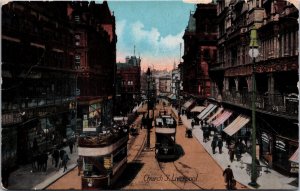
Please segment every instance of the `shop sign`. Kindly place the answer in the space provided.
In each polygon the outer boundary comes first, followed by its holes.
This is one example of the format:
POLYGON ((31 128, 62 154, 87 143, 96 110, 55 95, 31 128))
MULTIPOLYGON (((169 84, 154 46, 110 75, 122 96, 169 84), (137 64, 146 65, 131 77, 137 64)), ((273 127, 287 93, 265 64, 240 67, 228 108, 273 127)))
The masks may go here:
POLYGON ((89 132, 94 131, 96 131, 96 128, 92 127, 94 128, 89 127, 88 124, 88 120, 83 120, 83 132, 91 131, 89 132))
POLYGON ((112 168, 112 162, 111 157, 104 157, 104 168, 108 170, 112 168))
POLYGON ((291 162, 291 166, 290 171, 292 173, 298 173, 299 169, 299 164, 294 162, 291 162))

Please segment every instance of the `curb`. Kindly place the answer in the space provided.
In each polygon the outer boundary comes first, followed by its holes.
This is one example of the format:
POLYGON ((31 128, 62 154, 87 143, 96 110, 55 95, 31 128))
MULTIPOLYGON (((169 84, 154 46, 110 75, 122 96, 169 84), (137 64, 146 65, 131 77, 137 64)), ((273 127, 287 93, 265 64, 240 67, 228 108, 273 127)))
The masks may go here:
POLYGON ((59 173, 59 172, 51 177, 50 177, 43 182, 33 187, 32 186, 32 190, 43 190, 50 186, 50 185, 54 183, 59 179, 67 174, 77 167, 77 164, 71 164, 65 173, 59 173))

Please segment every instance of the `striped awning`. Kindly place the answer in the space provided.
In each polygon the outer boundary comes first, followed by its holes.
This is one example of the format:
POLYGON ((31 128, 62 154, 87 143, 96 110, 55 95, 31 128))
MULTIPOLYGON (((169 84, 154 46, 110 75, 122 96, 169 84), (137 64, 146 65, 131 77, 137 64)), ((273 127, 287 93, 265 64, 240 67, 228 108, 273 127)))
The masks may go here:
POLYGON ((295 152, 289 159, 289 161, 297 163, 299 163, 299 147, 295 152))
POLYGON ((204 106, 196 106, 189 112, 199 112, 199 113, 203 111, 205 108, 204 106))
POLYGON ((210 104, 197 116, 200 120, 210 109, 211 111, 211 109, 214 105, 215 104, 210 104))
POLYGON ((223 111, 223 110, 222 106, 221 108, 217 108, 219 109, 215 112, 217 113, 213 113, 215 114, 211 116, 207 121, 209 123, 223 111))
POLYGON ((217 107, 215 104, 207 113, 203 115, 201 119, 203 120, 207 117, 208 117, 209 114, 214 111, 217 107))
POLYGON ((183 107, 187 109, 193 104, 194 100, 190 99, 190 100, 184 103, 183 107))
POLYGON ((175 100, 176 99, 176 95, 175 94, 171 94, 167 97, 170 99, 175 100))
POLYGON ((250 118, 244 115, 239 115, 236 119, 225 128, 224 129, 223 131, 229 135, 230 136, 232 136, 234 134, 247 124, 250 120, 250 118))
POLYGON ((219 117, 212 122, 213 125, 217 127, 218 126, 224 123, 232 114, 232 112, 227 110, 225 110, 219 117))

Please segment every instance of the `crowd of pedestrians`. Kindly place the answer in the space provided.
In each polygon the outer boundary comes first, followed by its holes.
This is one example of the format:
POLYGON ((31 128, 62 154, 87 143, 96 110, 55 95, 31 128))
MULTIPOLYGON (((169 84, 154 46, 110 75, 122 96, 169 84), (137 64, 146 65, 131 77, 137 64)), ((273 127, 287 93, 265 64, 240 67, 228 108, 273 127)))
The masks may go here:
MULTIPOLYGON (((34 144, 32 151, 32 157, 31 162, 32 168, 31 172, 41 172, 41 171, 45 172, 47 171, 47 167, 49 155, 50 153, 46 152, 43 153, 39 152, 39 148, 34 144)), ((59 170, 61 168, 63 168, 63 172, 65 172, 67 169, 67 164, 70 159, 67 153, 63 148, 61 149, 58 148, 60 147, 55 147, 51 153, 52 165, 59 170)), ((75 140, 70 139, 67 143, 69 147, 70 153, 71 155, 73 153, 73 149, 75 145, 75 140)))

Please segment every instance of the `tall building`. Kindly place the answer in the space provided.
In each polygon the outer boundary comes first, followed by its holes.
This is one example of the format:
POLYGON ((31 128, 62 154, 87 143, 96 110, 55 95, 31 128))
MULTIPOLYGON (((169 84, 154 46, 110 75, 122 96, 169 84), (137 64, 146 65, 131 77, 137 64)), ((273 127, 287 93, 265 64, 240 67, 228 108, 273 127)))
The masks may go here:
POLYGON ((118 84, 116 92, 117 98, 116 103, 117 101, 116 108, 118 114, 120 111, 124 114, 128 112, 132 108, 133 108, 136 103, 134 102, 138 102, 140 98, 141 82, 141 59, 136 57, 137 56, 132 56, 130 57, 126 57, 126 62, 124 63, 117 63, 117 84, 118 84), (128 104, 124 104, 125 101, 128 104))
POLYGON ((3 80, 2 93, 2 165, 11 167, 29 162, 36 153, 50 151, 56 146, 60 146, 73 135, 76 128, 91 125, 97 122, 109 123, 112 113, 112 106, 116 51, 115 20, 108 7, 107 2, 100 4, 93 2, 34 2, 10 2, 2 7, 2 76, 3 80), (76 107, 78 102, 78 113, 76 107))
POLYGON ((74 60, 75 51, 73 30, 67 18, 67 2, 10 2, 2 6, 2 32, 1 36, 2 46, 2 78, 3 82, 1 91, 2 95, 2 114, 1 118, 2 132, 2 165, 11 168, 15 167, 19 164, 24 164, 30 161, 35 153, 48 151, 52 149, 54 145, 59 145, 63 143, 63 139, 67 139, 76 121, 75 93, 76 75, 74 60))
POLYGON ((183 84, 183 93, 188 97, 192 97, 196 98, 200 100, 205 100, 210 94, 210 88, 209 67, 216 62, 216 57, 217 49, 216 51, 217 39, 217 27, 216 23, 217 9, 217 5, 213 3, 207 4, 198 4, 195 12, 190 14, 190 18, 188 24, 183 37, 184 41, 184 53, 183 57, 184 61, 181 68, 183 74, 182 78, 183 84))
POLYGON ((77 130, 89 131, 91 130, 86 128, 94 128, 101 123, 104 125, 108 125, 112 119, 115 76, 116 65, 115 67, 116 57, 116 45, 117 37, 115 31, 115 18, 110 11, 107 2, 105 1, 101 4, 97 4, 93 1, 89 2, 85 1, 76 1, 68 3, 68 17, 71 25, 74 31, 75 44, 75 64, 77 68, 77 87, 78 97, 77 95, 78 112, 77 117, 78 121, 77 130))
MULTIPOLYGON (((280 0, 260 0, 256 1, 252 0, 244 1, 234 0, 236 1, 218 1, 218 58, 216 63, 211 65, 210 72, 212 91, 211 101, 216 101, 233 110, 239 113, 251 116, 252 104, 252 73, 255 72, 256 82, 256 100, 255 98, 258 153, 259 157, 269 163, 273 168, 286 173, 297 173, 298 165, 288 160, 299 147, 298 138, 298 90, 297 86, 299 82, 298 77, 298 67, 299 43, 298 39, 299 25, 297 21, 299 13, 295 6, 286 1, 280 0), (258 34, 259 56, 254 60, 248 55, 250 40, 250 31, 254 26, 257 30, 258 34)), ((251 123, 245 128, 251 130, 251 123)))

